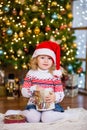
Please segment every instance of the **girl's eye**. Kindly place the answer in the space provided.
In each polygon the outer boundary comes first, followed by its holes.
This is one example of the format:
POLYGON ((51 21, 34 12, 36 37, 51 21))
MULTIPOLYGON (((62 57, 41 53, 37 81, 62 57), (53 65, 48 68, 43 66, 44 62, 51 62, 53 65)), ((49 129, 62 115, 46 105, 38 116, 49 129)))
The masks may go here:
POLYGON ((50 60, 52 60, 52 58, 50 57, 47 58, 50 60))
POLYGON ((50 57, 47 59, 52 59, 50 57))
POLYGON ((41 59, 44 59, 44 57, 41 57, 41 59))

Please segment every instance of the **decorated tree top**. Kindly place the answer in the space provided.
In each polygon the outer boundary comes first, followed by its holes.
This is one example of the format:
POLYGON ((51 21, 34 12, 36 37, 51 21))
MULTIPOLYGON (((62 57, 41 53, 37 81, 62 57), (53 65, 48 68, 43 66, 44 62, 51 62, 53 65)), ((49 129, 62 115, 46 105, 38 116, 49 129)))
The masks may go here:
POLYGON ((41 42, 41 41, 48 40, 56 41, 61 47, 61 66, 65 67, 70 73, 74 72, 75 73, 80 73, 82 72, 81 67, 81 62, 77 60, 76 55, 77 50, 77 46, 75 42, 74 43, 75 38, 74 33, 72 29, 72 21, 73 19, 71 7, 71 1, 69 0, 19 0, 3 0, 0 4, 0 29, 1 27, 0 36, 0 64, 1 66, 5 66, 9 64, 13 66, 16 70, 17 69, 23 68, 28 69, 29 58, 30 58, 34 50, 35 46, 41 42))

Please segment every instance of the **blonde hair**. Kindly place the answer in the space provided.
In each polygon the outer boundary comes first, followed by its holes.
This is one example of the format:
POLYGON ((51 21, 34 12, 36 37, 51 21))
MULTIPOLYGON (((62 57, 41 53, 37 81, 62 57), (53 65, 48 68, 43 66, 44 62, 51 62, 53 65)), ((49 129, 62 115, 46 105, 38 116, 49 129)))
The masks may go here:
MULTIPOLYGON (((30 69, 37 70, 38 68, 38 64, 37 60, 38 56, 30 59, 30 65, 29 63, 30 69)), ((49 72, 52 74, 56 67, 54 63, 53 64, 49 69, 49 72)))

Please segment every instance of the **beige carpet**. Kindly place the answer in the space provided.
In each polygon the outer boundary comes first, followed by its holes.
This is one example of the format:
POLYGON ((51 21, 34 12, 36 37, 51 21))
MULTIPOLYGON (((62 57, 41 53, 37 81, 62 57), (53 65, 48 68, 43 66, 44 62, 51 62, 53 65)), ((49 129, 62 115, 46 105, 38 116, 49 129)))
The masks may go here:
POLYGON ((3 122, 4 114, 0 113, 0 130, 87 130, 87 110, 86 110, 82 108, 74 108, 66 110, 71 113, 72 113, 72 115, 67 117, 64 119, 62 119, 52 123, 22 123, 16 124, 18 123, 8 124, 4 124, 3 122))

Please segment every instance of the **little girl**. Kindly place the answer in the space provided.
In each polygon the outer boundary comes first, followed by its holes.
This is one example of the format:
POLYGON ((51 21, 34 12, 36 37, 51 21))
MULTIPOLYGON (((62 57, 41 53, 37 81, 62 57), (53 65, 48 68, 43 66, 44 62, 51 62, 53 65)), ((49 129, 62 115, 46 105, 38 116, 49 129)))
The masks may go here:
POLYGON ((33 122, 31 123, 40 122, 51 122, 56 121, 59 119, 63 118, 63 114, 64 110, 58 103, 62 101, 64 97, 63 86, 62 87, 61 77, 62 73, 60 67, 60 46, 54 42, 50 41, 45 41, 37 45, 36 49, 33 54, 30 62, 30 66, 31 68, 27 74, 24 80, 24 82, 22 88, 22 95, 25 97, 29 98, 26 108, 22 113, 26 118, 28 122, 33 122), (45 95, 44 99, 46 104, 42 105, 43 109, 38 109, 37 106, 38 104, 41 105, 40 102, 41 101, 40 93, 42 93, 42 95, 45 95), (48 95, 44 94, 49 91, 48 95), (48 107, 45 106, 48 105, 48 107), (53 105, 52 106, 52 107, 49 106, 53 105))

